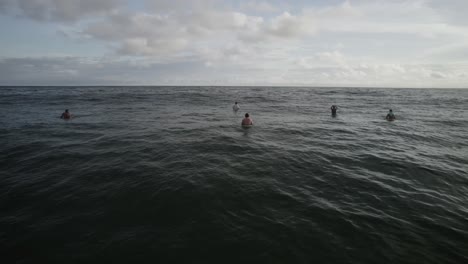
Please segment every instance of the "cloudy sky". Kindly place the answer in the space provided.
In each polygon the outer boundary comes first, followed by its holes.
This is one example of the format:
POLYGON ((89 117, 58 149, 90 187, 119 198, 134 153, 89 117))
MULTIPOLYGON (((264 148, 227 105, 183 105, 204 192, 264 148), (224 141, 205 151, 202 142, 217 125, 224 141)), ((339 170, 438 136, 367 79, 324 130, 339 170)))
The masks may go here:
POLYGON ((248 0, 242 1, 222 0, 0 0, 0 85, 264 85, 353 86, 404 87, 457 87, 468 88, 468 0, 302 0, 284 1, 248 0))

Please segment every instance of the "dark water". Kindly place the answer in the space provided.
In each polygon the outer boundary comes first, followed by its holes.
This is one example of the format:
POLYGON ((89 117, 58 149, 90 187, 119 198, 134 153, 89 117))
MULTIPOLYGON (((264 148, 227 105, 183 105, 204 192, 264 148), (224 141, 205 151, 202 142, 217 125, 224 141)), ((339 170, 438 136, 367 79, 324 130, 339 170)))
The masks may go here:
POLYGON ((0 236, 4 261, 23 263, 378 263, 468 263, 468 90, 456 90, 222 87, 1 87, 0 92, 0 236), (239 126, 244 112, 250 112, 255 125, 246 131, 239 126), (77 117, 67 122, 58 118, 66 107, 77 117), (388 108, 393 108, 398 119, 394 122, 383 121, 388 108), (329 108, 333 104, 340 106, 337 118, 331 118, 329 108), (237 115, 230 109, 234 101, 239 101, 241 109, 237 115))

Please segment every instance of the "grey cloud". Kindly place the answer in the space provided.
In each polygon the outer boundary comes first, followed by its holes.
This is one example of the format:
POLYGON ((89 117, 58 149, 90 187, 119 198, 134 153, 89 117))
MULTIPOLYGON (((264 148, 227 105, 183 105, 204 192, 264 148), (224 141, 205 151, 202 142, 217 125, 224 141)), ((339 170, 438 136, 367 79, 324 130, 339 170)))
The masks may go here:
POLYGON ((152 56, 157 55, 164 55, 168 53, 176 52, 184 49, 187 45, 188 41, 182 38, 166 39, 154 39, 138 38, 133 39, 126 39, 119 48, 117 52, 123 55, 148 55, 152 56))
POLYGON ((102 40, 120 40, 128 38, 141 38, 152 37, 167 33, 177 33, 177 27, 171 22, 171 18, 158 15, 138 14, 117 13, 111 15, 105 20, 96 22, 89 25, 83 32, 83 33, 102 40))
POLYGON ((82 33, 97 39, 118 43, 118 51, 123 54, 132 55, 154 55, 166 52, 175 52, 195 46, 200 43, 222 41, 230 42, 237 39, 247 44, 254 42, 266 42, 276 39, 297 39, 313 33, 314 26, 307 18, 295 16, 288 13, 284 13, 267 21, 260 17, 247 15, 243 13, 222 11, 205 10, 196 12, 163 14, 133 13, 135 14, 117 13, 110 15, 108 19, 92 23, 82 33))
POLYGON ((79 20, 84 17, 90 15, 102 14, 113 10, 121 5, 122 0, 3 0, 0 3, 0 8, 1 12, 8 14, 21 16, 40 21, 58 21, 71 22, 79 20))
POLYGON ((0 12, 6 12, 8 7, 11 5, 12 5, 13 1, 11 0, 1 0, 0 3, 0 12))
MULTIPOLYGON (((161 63, 156 63, 146 60, 101 59, 80 57, 61 57, 51 58, 9 58, 0 60, 0 85, 162 85, 166 84, 181 85, 199 84, 206 85, 215 85, 219 84, 228 85, 250 84, 281 85, 323 85, 327 86, 340 85, 348 86, 433 87, 466 87, 467 79, 466 72, 468 65, 387 65, 383 64, 352 66, 338 66, 324 67, 319 65, 309 68, 295 67, 289 61, 284 61, 282 67, 273 67, 268 70, 254 62, 248 65, 220 64, 213 67, 205 67, 201 61, 161 63)), ((225 51, 232 54, 238 54, 243 52, 233 49, 225 51)))
POLYGON ((190 48, 205 41, 210 42, 216 42, 216 36, 226 34, 229 38, 234 39, 242 32, 255 30, 264 21, 260 18, 248 16, 242 13, 230 12, 223 12, 205 11, 203 12, 177 13, 164 15, 160 14, 156 14, 136 13, 132 14, 122 13, 116 13, 109 16, 108 19, 89 24, 82 32, 86 35, 90 37, 115 43, 118 45, 117 51, 122 54, 131 55, 156 55, 166 53, 174 53, 188 48, 190 53, 190 48))
POLYGON ((74 57, 48 57, 36 58, 32 57, 30 58, 5 58, 0 60, 0 85, 113 85, 162 84, 170 82, 170 80, 184 80, 189 81, 191 77, 199 75, 199 69, 203 68, 201 63, 196 61, 190 62, 185 62, 157 63, 139 60, 128 60, 96 58, 74 57))
POLYGON ((434 72, 429 75, 433 78, 440 79, 446 78, 445 77, 445 75, 437 72, 434 72))
POLYGON ((240 9, 243 10, 251 12, 270 13, 272 13, 280 11, 280 10, 277 6, 267 2, 268 1, 249 1, 247 2, 241 2, 240 5, 240 9))
MULTIPOLYGON (((444 24, 444 11, 438 12, 430 1, 356 1, 292 13, 284 12, 276 16, 257 16, 247 11, 237 13, 227 6, 220 6, 221 1, 181 1, 147 1, 148 9, 144 12, 127 10, 127 6, 119 8, 119 0, 92 1, 50 0, 0 0, 0 11, 13 12, 39 20, 76 21, 84 17, 93 19, 66 26, 61 35, 85 39, 91 43, 97 40, 103 41, 111 47, 116 57, 112 60, 103 60, 72 57, 64 58, 32 58, 0 60, 0 83, 37 84, 51 82, 58 84, 74 83, 105 84, 137 84, 143 82, 163 82, 170 80, 183 83, 195 80, 232 80, 245 83, 256 83, 260 80, 271 82, 332 83, 338 80, 343 84, 358 84, 364 82, 379 84, 395 84, 431 82, 435 84, 446 82, 452 84, 468 83, 466 75, 466 49, 467 27, 444 24), (411 61, 441 65, 440 68, 417 65, 404 65, 411 61), (328 45, 338 41, 344 43, 338 51, 328 45), (461 63, 464 67, 451 67, 452 63, 461 63)), ((463 2, 458 2, 460 10, 464 8, 463 2)))
POLYGON ((152 12, 159 13, 169 13, 181 11, 188 12, 200 11, 205 10, 210 10, 222 7, 223 2, 219 0, 189 0, 191 1, 183 0, 145 0, 146 5, 147 9, 152 12))
POLYGON ((141 13, 137 14, 116 13, 108 17, 108 19, 90 24, 82 33, 93 38, 106 41, 117 44, 117 53, 124 55, 169 55, 185 48, 191 35, 183 25, 181 25, 177 18, 172 15, 146 14, 141 13))
POLYGON ((421 53, 421 59, 442 61, 449 62, 468 62, 468 42, 457 42, 450 44, 429 49, 426 50, 421 53))
POLYGON ((70 79, 79 78, 76 65, 72 61, 70 58, 55 59, 51 58, 9 58, 0 60, 0 85, 39 85, 50 84, 52 80, 65 82, 70 79))
POLYGON ((305 17, 300 17, 294 16, 286 12, 281 15, 273 19, 270 25, 264 30, 269 34, 274 36, 287 38, 308 35, 306 34, 313 31, 313 26, 312 22, 305 17))
POLYGON ((437 13, 443 17, 445 21, 452 23, 464 25, 468 25, 468 19, 467 15, 468 9, 468 1, 464 0, 447 0, 443 1, 437 0, 427 0, 427 5, 437 11, 437 13))
POLYGON ((107 20, 99 21, 91 25, 83 32, 102 39, 119 39, 127 37, 131 38, 136 37, 158 37, 165 36, 170 37, 175 35, 178 36, 201 32, 200 30, 207 32, 216 31, 224 31, 249 30, 250 27, 254 27, 263 21, 261 18, 248 16, 241 13, 217 11, 204 11, 202 12, 176 13, 166 15, 151 13, 116 13, 109 16, 107 20))

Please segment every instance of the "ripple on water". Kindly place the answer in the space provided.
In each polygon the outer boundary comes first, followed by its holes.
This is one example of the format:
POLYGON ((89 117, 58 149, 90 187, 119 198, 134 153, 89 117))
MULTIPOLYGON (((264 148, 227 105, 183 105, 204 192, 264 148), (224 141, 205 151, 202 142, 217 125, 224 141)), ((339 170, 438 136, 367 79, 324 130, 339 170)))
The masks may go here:
POLYGON ((166 262, 195 262, 348 263, 468 263, 468 234, 466 230, 468 215, 466 138, 468 94, 462 90, 407 90, 373 89, 248 87, 73 87, 15 88, 3 87, 0 91, 0 118, 0 184, 2 239, 11 258, 20 262, 146 262, 156 259, 166 262), (250 129, 241 129, 240 124, 243 112, 250 112, 256 124, 250 129), (382 119, 390 106, 400 118, 391 124, 382 119), (67 122, 57 118, 65 107, 78 117, 67 122), (239 101, 242 111, 236 115, 230 108, 233 101, 239 101), (339 106, 338 116, 331 117, 329 111, 331 103, 339 106))

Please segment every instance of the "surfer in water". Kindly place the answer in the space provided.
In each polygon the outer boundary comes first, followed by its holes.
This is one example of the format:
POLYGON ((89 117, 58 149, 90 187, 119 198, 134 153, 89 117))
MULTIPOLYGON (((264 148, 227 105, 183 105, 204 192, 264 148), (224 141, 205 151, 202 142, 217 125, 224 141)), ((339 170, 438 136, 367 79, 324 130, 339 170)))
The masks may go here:
POLYGON ((338 107, 334 105, 331 106, 331 111, 332 115, 336 115, 337 113, 337 111, 338 107))
POLYGON ((242 121, 242 126, 249 126, 253 125, 253 120, 250 118, 248 112, 247 114, 246 112, 245 117, 242 121))
POLYGON ((233 108, 233 111, 237 112, 240 108, 240 107, 236 101, 235 103, 232 108, 233 108))
POLYGON ((72 116, 69 112, 68 108, 67 110, 66 108, 65 112, 63 112, 60 118, 65 119, 70 119, 72 116))
POLYGON ((395 120, 396 118, 392 110, 393 109, 389 109, 389 111, 386 117, 386 120, 391 121, 395 120))

